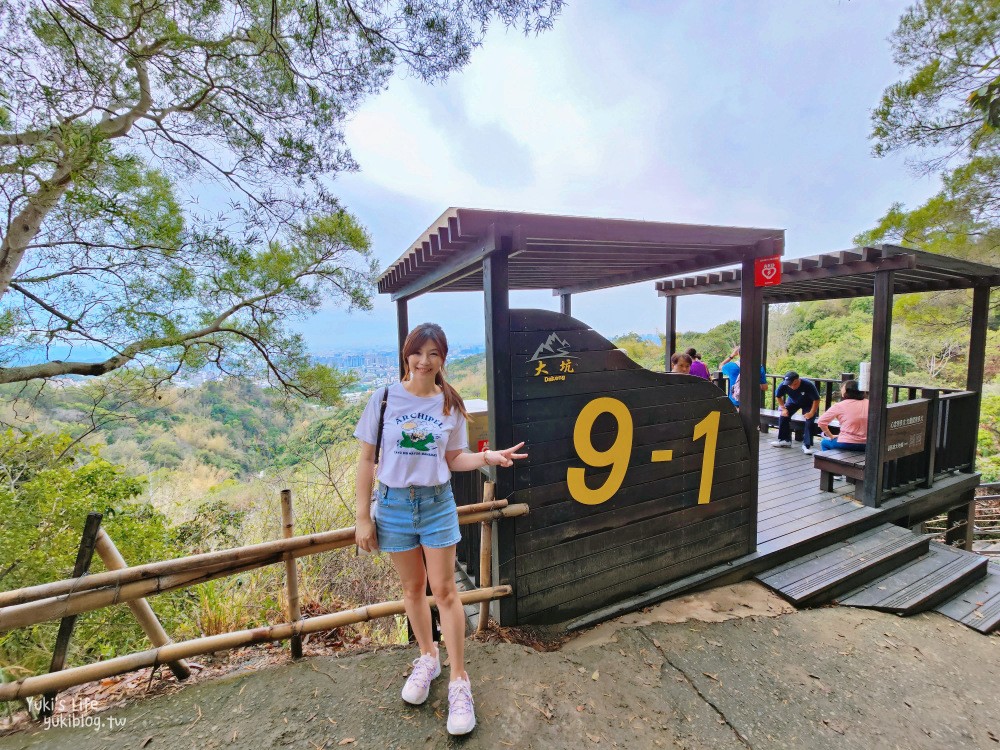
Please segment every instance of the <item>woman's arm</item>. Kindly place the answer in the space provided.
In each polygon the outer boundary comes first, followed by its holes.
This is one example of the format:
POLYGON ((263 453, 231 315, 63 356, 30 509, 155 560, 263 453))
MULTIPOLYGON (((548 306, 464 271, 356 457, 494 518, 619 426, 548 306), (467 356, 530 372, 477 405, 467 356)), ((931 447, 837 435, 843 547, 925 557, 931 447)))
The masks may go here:
POLYGON ((375 465, 374 461, 375 451, 375 446, 360 440, 360 447, 357 470, 356 487, 356 543, 359 548, 367 552, 377 551, 378 546, 375 526, 371 519, 371 495, 375 465))
POLYGON ((820 415, 817 421, 817 425, 826 437, 832 439, 835 437, 829 429, 829 425, 835 417, 839 416, 838 412, 839 412, 840 403, 831 405, 829 409, 825 410, 822 415, 820 415))
POLYGON ((452 472, 471 471, 487 466, 493 466, 510 467, 515 460, 527 457, 527 453, 516 453, 525 444, 522 442, 509 448, 501 450, 489 450, 479 453, 475 453, 458 450, 447 451, 445 455, 447 464, 452 472))

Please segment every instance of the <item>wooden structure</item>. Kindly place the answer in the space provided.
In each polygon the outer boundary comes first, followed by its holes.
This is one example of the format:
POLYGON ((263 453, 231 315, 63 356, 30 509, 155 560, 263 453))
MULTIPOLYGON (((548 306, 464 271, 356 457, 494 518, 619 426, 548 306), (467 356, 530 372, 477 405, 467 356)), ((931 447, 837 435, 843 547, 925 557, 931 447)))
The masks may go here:
MULTIPOLYGON (((353 527, 297 537, 284 533, 282 540, 136 566, 127 568, 110 539, 99 535, 100 514, 89 515, 74 578, 0 593, 0 633, 61 617, 63 623, 79 614, 123 602, 129 605, 155 648, 63 671, 60 651, 64 654, 69 641, 69 630, 56 646, 57 664, 50 673, 0 684, 0 702, 44 694, 43 708, 51 710, 56 691, 134 670, 168 664, 180 680, 190 674, 184 658, 258 643, 288 639, 301 642, 302 635, 403 613, 403 601, 377 603, 347 611, 332 613, 304 620, 295 616, 294 602, 298 574, 295 566, 287 563, 295 558, 354 545, 355 531, 353 527), (162 629, 143 596, 179 589, 282 561, 287 564, 290 613, 290 622, 173 643, 162 629), (83 575, 95 546, 109 569, 101 574, 83 575)), ((484 524, 499 518, 515 518, 528 512, 526 505, 511 505, 505 500, 493 500, 459 508, 459 524, 470 525, 484 524)), ((496 586, 458 594, 463 605, 485 602, 510 595, 510 587, 496 586)), ((283 527, 290 530, 293 517, 290 491, 282 491, 283 527)))
MULTIPOLYGON (((972 473, 975 460, 976 432, 967 427, 978 423, 985 359, 985 348, 990 288, 1000 285, 1000 268, 892 245, 881 245, 785 261, 781 265, 781 284, 762 288, 764 311, 761 325, 766 328, 767 306, 772 303, 874 296, 871 373, 869 387, 870 404, 868 434, 879 438, 868 441, 864 464, 863 501, 871 507, 879 506, 887 492, 895 492, 919 484, 931 486, 937 473, 957 469, 972 473), (889 391, 889 360, 894 294, 973 289, 966 391, 942 393, 927 389, 928 404, 914 403, 925 415, 918 423, 904 418, 896 429, 926 441, 920 451, 891 450, 893 428, 888 419, 889 391)), ((669 311, 676 305, 676 297, 694 294, 736 296, 742 287, 743 269, 657 281, 658 294, 667 298, 669 311)))
MULTIPOLYGON (((512 470, 495 471, 496 496, 531 506, 531 517, 497 524, 493 580, 513 587, 514 595, 498 602, 501 625, 562 621, 751 552, 756 544, 758 388, 743 389, 752 395, 738 412, 711 383, 688 376, 648 372, 634 363, 588 325, 570 316, 572 294, 737 264, 749 272, 742 291, 743 351, 761 352, 762 295, 751 279, 755 261, 782 255, 782 230, 699 226, 451 208, 435 221, 379 279, 379 292, 390 293, 397 306, 400 348, 408 330, 407 300, 431 291, 483 291, 485 311, 490 445, 503 447, 525 440, 530 458, 512 470), (560 299, 560 312, 510 309, 508 292, 519 289, 551 289, 560 299)), ((474 499, 479 490, 456 493, 474 499)))

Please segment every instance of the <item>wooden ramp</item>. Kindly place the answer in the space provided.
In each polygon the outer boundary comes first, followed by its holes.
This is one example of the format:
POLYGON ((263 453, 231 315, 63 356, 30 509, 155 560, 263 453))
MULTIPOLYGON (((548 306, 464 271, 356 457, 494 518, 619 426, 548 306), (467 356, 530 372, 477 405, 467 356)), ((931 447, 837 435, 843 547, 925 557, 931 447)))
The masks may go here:
POLYGON ((1000 565, 989 561, 986 577, 948 601, 935 607, 934 610, 985 634, 995 631, 1000 627, 1000 565))
POLYGON ((983 633, 988 633, 1000 626, 1000 566, 990 565, 987 558, 931 541, 927 537, 891 524, 884 524, 759 574, 755 578, 799 606, 813 606, 833 602, 846 606, 860 607, 906 615, 934 609, 983 633))
POLYGON ((829 602, 837 596, 874 579, 904 563, 926 554, 930 542, 926 538, 890 524, 885 524, 878 527, 789 562, 757 576, 757 580, 780 593, 797 606, 813 606, 829 602))

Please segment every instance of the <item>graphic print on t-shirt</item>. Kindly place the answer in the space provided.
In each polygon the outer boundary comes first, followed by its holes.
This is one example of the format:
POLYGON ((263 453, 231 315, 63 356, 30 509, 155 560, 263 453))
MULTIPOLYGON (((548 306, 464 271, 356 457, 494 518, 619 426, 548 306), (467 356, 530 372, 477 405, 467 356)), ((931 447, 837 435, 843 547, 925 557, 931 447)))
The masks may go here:
POLYGON ((429 415, 419 412, 400 415, 394 421, 401 429, 401 438, 397 443, 394 451, 395 455, 424 455, 435 458, 438 454, 437 443, 444 436, 440 431, 444 426, 443 422, 429 415))

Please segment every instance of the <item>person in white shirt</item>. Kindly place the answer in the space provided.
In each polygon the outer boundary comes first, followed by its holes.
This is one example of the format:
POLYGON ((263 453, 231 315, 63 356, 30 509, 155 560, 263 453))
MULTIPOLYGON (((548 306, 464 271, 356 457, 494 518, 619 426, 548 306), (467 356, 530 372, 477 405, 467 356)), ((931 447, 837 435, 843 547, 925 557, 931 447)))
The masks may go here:
POLYGON ((456 505, 450 486, 451 472, 475 470, 487 465, 507 467, 528 454, 517 452, 524 443, 502 450, 489 450, 479 453, 467 452, 466 411, 461 396, 445 381, 444 366, 448 350, 446 336, 438 324, 425 323, 411 330, 403 345, 404 374, 401 382, 375 392, 366 407, 354 433, 360 442, 356 492, 356 542, 361 551, 388 551, 402 584, 406 612, 421 653, 402 691, 402 698, 412 704, 421 704, 427 700, 431 681, 441 673, 440 658, 432 638, 431 615, 425 594, 428 581, 440 615, 443 637, 450 661, 448 732, 454 735, 467 734, 476 726, 470 683, 464 662, 465 617, 454 579, 456 545, 460 538, 456 505), (383 396, 385 400, 377 484, 373 493, 375 453, 383 396))

